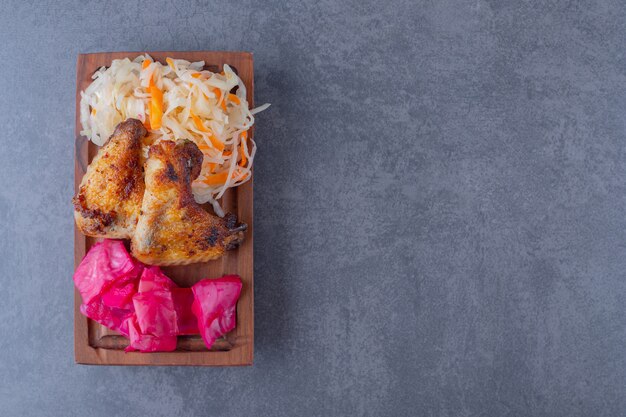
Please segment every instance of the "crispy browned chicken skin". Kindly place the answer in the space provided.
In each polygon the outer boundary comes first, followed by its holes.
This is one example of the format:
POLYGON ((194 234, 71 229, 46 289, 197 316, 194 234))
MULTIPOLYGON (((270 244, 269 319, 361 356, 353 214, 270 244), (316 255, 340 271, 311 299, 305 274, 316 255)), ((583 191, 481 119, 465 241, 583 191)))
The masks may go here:
POLYGON ((100 149, 89 166, 81 182, 79 190, 73 201, 75 210, 74 215, 77 226, 85 235, 106 238, 130 238, 134 232, 136 226, 144 192, 144 183, 141 159, 141 139, 148 133, 140 121, 136 119, 128 119, 118 125, 106 144, 100 149))
POLYGON ((247 224, 237 224, 236 216, 228 215, 223 219, 210 214, 195 202, 191 189, 191 182, 200 174, 203 158, 202 153, 193 142, 185 140, 174 141, 162 141, 150 147, 148 159, 145 164, 145 192, 137 226, 132 238, 132 254, 142 262, 153 265, 181 265, 211 260, 222 256, 224 251, 238 247, 243 240, 247 224))

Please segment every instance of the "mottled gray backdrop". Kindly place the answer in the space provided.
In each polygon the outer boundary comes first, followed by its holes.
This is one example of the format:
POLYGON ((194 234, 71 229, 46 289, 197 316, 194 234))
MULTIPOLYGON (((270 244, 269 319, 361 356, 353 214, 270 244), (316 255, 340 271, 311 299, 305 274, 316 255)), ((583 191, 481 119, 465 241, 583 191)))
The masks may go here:
POLYGON ((445 416, 618 416, 626 414, 626 7, 623 1, 356 1, 319 0, 300 2, 172 1, 150 2, 58 1, 46 3, 10 0, 0 4, 0 415, 5 416, 445 416), (254 367, 224 369, 91 367, 74 365, 72 317, 72 210, 75 67, 77 53, 118 50, 208 50, 248 50, 255 53, 256 103, 272 102, 272 108, 258 117, 255 198, 256 351, 254 367))

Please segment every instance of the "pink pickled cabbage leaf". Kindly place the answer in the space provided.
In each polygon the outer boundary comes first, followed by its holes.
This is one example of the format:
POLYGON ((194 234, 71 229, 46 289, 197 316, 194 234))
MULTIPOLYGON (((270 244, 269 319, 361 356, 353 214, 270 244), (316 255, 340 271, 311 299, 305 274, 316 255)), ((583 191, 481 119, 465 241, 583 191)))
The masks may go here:
POLYGON ((192 305, 192 310, 196 317, 199 330, 207 348, 210 348, 217 339, 235 328, 236 324, 236 304, 240 294, 242 286, 240 278, 236 275, 230 275, 215 279, 205 279, 195 284, 192 288, 194 296, 194 301, 192 305))
POLYGON ((178 332, 176 312, 175 310, 171 291, 167 290, 153 290, 153 291, 138 293, 133 296, 133 303, 138 324, 140 329, 143 334, 151 334, 155 336, 167 336, 176 335, 178 332))
POLYGON ((144 352, 167 351, 175 350, 177 341, 178 327, 177 316, 172 291, 177 286, 157 267, 146 267, 143 272, 138 285, 138 291, 132 298, 135 314, 129 321, 130 344, 126 351, 137 350, 144 352))
POLYGON ((198 334, 199 332, 196 318, 192 310, 192 304, 194 300, 194 296, 191 288, 173 288, 172 294, 177 317, 178 335, 189 335, 198 334))
POLYGON ((124 350, 127 352, 138 350, 142 352, 174 351, 176 349, 177 341, 177 335, 169 336, 157 336, 142 333, 137 321, 137 317, 133 316, 127 320, 129 329, 129 333, 130 345, 124 350))
POLYGON ((120 280, 126 278, 134 279, 138 276, 142 269, 142 265, 131 257, 128 253, 122 241, 107 239, 93 245, 76 270, 74 276, 74 281, 76 286, 82 297, 84 304, 88 304, 95 298, 101 295, 113 281, 120 280))
POLYGON ((137 291, 137 278, 126 283, 122 282, 114 282, 102 295, 102 303, 108 307, 124 309, 132 309, 132 297, 137 291))
POLYGON ((113 308, 106 306, 99 300, 95 300, 88 304, 81 304, 80 309, 81 313, 87 317, 113 330, 117 331, 123 335, 128 337, 128 325, 125 321, 133 314, 132 310, 113 308))
POLYGON ((141 292, 146 292, 157 289, 165 289, 169 290, 177 287, 175 283, 168 277, 162 272, 160 268, 155 266, 145 267, 142 274, 140 279, 138 291, 141 292))
POLYGON ((87 254, 77 269, 74 275, 74 282, 83 300, 80 310, 87 317, 103 325, 128 337, 128 325, 126 321, 133 313, 132 296, 136 291, 139 275, 143 267, 140 263, 132 258, 121 241, 113 240, 105 240, 94 245, 87 254))

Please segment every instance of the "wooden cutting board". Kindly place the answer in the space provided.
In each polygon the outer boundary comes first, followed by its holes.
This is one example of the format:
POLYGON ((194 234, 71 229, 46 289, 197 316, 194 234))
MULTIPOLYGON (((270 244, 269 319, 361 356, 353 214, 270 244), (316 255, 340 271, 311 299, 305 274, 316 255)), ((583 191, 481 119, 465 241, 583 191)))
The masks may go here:
MULTIPOLYGON (((177 351, 171 352, 142 353, 136 352, 125 353, 124 349, 128 344, 128 339, 83 316, 80 312, 81 296, 75 289, 74 298, 74 317, 75 359, 77 363, 100 365, 162 365, 217 366, 251 365, 253 361, 254 326, 253 295, 253 179, 238 188, 228 190, 221 201, 225 211, 237 214, 238 219, 248 224, 245 241, 237 250, 229 251, 220 259, 214 261, 185 266, 163 267, 164 272, 181 287, 188 287, 205 278, 216 278, 226 274, 238 274, 242 278, 243 286, 237 306, 237 324, 234 330, 215 343, 211 350, 207 350, 199 336, 179 336, 177 351)), ((75 124, 75 192, 78 187, 89 163, 97 152, 98 147, 79 134, 81 130, 79 106, 81 93, 91 82, 93 73, 102 66, 109 66, 113 59, 133 58, 144 52, 111 52, 107 53, 79 54, 77 64, 76 113, 75 124)), ((247 89, 247 99, 250 106, 254 106, 253 55, 246 52, 217 52, 205 51, 173 52, 147 52, 156 60, 165 63, 166 57, 205 62, 205 68, 215 72, 221 71, 224 64, 231 66, 242 80, 247 89)), ((76 268, 92 245, 99 240, 84 235, 75 227, 74 259, 76 268)), ((206 209, 213 212, 207 204, 206 209)), ((250 129, 251 138, 254 132, 250 129)))

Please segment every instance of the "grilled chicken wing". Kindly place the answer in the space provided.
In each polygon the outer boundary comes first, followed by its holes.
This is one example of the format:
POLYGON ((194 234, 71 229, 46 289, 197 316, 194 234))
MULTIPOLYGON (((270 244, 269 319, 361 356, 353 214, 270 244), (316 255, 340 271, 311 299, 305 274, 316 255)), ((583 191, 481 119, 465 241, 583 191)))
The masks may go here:
POLYGON ((174 141, 162 141, 150 147, 148 159, 145 164, 145 191, 138 223, 132 239, 132 254, 139 260, 150 265, 181 265, 211 260, 222 256, 224 251, 238 247, 243 240, 247 224, 237 224, 236 216, 228 215, 223 219, 210 214, 195 202, 191 189, 191 183, 200 173, 203 157, 201 152, 193 142, 186 140, 174 141))
POLYGON ((140 121, 135 119, 129 119, 118 125, 106 144, 100 149, 89 166, 81 182, 79 190, 73 201, 75 210, 74 215, 77 226, 85 235, 97 237, 116 238, 130 238, 135 230, 144 192, 144 182, 141 161, 141 139, 148 133, 140 121))

